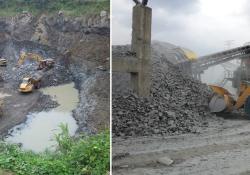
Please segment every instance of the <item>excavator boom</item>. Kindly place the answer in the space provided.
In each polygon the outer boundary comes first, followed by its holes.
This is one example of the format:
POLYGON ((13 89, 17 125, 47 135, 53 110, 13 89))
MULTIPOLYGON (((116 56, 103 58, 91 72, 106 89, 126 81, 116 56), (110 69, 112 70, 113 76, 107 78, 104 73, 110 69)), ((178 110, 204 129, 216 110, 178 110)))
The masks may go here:
POLYGON ((39 55, 34 53, 28 53, 22 52, 24 53, 21 53, 19 58, 18 61, 18 66, 20 66, 24 63, 26 59, 29 59, 34 60, 38 62, 40 62, 44 59, 39 55))
POLYGON ((18 66, 21 66, 25 61, 27 59, 33 60, 39 63, 38 66, 38 68, 36 69, 40 70, 45 68, 49 68, 53 67, 54 63, 55 63, 53 59, 49 58, 51 59, 43 59, 43 57, 38 54, 32 53, 28 53, 22 52, 20 55, 19 59, 18 60, 18 66))
POLYGON ((240 87, 240 91, 239 96, 235 105, 236 109, 238 109, 244 106, 248 97, 249 95, 250 97, 250 86, 249 86, 245 84, 241 84, 240 87))

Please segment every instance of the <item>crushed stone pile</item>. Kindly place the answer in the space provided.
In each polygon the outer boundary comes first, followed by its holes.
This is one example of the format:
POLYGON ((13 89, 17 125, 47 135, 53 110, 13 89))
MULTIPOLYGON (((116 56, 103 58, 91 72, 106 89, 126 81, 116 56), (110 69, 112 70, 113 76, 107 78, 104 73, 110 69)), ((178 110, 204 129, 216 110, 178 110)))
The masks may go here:
MULTIPOLYGON (((186 75, 176 66, 169 62, 167 58, 161 55, 158 55, 153 49, 152 54, 151 88, 150 97, 146 98, 139 97, 134 93, 131 90, 128 86, 129 78, 129 74, 113 73, 113 83, 112 112, 113 120, 112 122, 113 136, 141 136, 164 135, 170 135, 187 133, 198 132, 203 127, 208 127, 208 119, 213 116, 208 109, 208 103, 211 96, 212 92, 206 85, 186 75)), ((115 56, 129 53, 129 46, 114 46, 113 49, 115 56)))

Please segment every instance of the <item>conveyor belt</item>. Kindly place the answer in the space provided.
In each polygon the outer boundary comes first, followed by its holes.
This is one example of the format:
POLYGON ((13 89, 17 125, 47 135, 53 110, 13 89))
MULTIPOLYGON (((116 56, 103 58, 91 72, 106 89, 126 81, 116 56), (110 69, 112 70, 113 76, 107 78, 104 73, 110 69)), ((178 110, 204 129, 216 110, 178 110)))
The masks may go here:
POLYGON ((195 73, 201 73, 209 67, 212 66, 220 64, 234 59, 250 58, 250 45, 248 45, 246 46, 238 47, 236 48, 220 52, 204 56, 198 58, 196 62, 193 62, 192 67, 193 71, 195 71, 195 73))

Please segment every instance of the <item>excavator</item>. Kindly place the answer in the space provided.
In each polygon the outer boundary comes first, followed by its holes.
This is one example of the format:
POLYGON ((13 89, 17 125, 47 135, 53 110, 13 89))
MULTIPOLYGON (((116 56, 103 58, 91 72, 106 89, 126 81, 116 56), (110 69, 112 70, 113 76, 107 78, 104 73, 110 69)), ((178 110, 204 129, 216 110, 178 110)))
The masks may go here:
POLYGON ((239 68, 235 71, 234 72, 233 77, 230 79, 234 88, 237 88, 237 93, 235 98, 227 89, 214 85, 209 85, 211 89, 212 89, 214 93, 210 101, 209 106, 211 112, 215 113, 230 112, 234 110, 238 110, 244 107, 244 111, 247 116, 250 116, 250 59, 241 59, 241 64, 239 68))
POLYGON ((29 59, 37 61, 39 63, 38 66, 37 70, 41 70, 45 68, 52 68, 54 66, 55 62, 54 60, 50 58, 48 59, 43 59, 43 57, 38 54, 34 53, 31 53, 21 52, 20 56, 18 60, 18 67, 22 65, 25 61, 27 59, 29 59))

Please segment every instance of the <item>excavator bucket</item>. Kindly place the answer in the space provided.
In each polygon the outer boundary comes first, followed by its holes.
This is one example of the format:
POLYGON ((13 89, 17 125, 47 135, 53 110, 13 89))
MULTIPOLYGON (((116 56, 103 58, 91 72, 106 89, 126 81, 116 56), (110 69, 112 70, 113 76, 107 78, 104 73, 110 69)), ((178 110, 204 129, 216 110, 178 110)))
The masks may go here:
POLYGON ((234 100, 231 95, 227 90, 223 88, 218 86, 210 85, 211 89, 213 90, 214 94, 209 103, 209 107, 210 111, 215 113, 222 112, 228 112, 232 110, 233 108, 234 100))
POLYGON ((210 102, 209 103, 209 107, 210 111, 216 113, 224 111, 227 107, 223 96, 222 96, 215 94, 212 98, 210 102))

